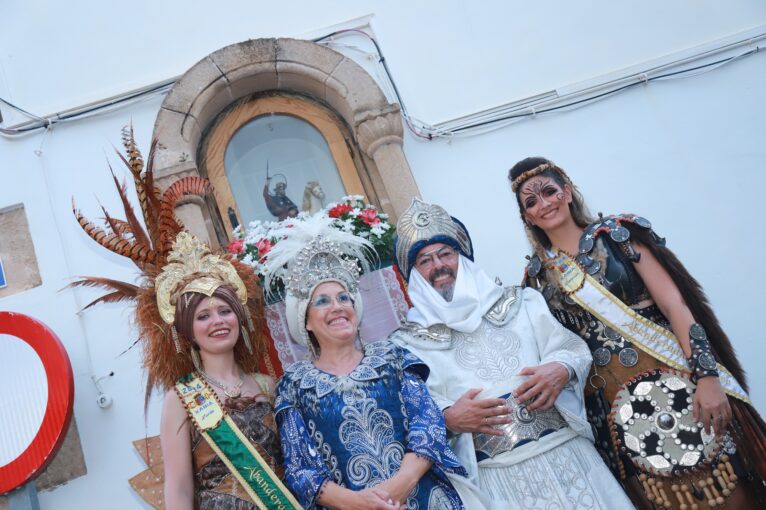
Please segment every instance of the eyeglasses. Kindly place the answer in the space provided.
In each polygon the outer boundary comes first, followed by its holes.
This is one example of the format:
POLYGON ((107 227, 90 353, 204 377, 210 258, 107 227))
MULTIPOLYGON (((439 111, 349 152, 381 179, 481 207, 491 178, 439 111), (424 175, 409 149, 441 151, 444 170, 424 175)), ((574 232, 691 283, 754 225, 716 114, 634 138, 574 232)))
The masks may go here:
POLYGON ((351 295, 347 292, 339 292, 334 298, 326 294, 322 294, 315 296, 311 303, 312 308, 325 308, 330 306, 334 300, 340 307, 350 307, 354 306, 354 301, 351 295))
POLYGON ((442 265, 451 264, 457 256, 457 252, 450 246, 442 246, 440 249, 418 255, 416 262, 416 267, 422 270, 428 269, 435 264, 435 257, 439 260, 442 265))

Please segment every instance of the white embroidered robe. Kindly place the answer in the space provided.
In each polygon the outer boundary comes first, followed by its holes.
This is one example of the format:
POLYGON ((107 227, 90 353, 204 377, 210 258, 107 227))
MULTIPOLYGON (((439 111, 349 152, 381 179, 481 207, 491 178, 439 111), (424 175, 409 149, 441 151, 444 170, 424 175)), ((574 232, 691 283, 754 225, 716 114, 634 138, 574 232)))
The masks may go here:
POLYGON ((514 390, 526 377, 517 375, 523 368, 559 361, 572 369, 573 376, 556 401, 555 406, 568 425, 512 450, 477 462, 472 434, 455 434, 451 445, 469 474, 469 478, 488 498, 486 504, 490 509, 535 508, 621 509, 633 507, 593 446, 593 436, 585 414, 583 392, 592 359, 589 349, 583 340, 560 325, 550 313, 542 295, 535 290, 507 287, 503 296, 487 313, 476 331, 467 335, 438 324, 427 329, 411 322, 390 335, 390 339, 408 349, 427 363, 431 370, 427 385, 437 405, 444 411, 471 388, 483 388, 478 398, 498 397, 514 390))

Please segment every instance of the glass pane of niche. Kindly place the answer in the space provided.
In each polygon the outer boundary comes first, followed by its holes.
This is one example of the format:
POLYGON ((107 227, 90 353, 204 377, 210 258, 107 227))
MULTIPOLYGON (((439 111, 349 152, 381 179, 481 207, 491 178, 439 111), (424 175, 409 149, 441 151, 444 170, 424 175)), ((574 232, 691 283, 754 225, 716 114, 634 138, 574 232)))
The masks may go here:
POLYGON ((330 202, 337 202, 346 192, 328 145, 321 133, 312 125, 301 119, 288 115, 273 114, 256 118, 240 128, 231 139, 226 149, 224 161, 226 175, 242 218, 237 219, 245 225, 254 220, 275 221, 294 216, 300 211, 316 212, 330 202))

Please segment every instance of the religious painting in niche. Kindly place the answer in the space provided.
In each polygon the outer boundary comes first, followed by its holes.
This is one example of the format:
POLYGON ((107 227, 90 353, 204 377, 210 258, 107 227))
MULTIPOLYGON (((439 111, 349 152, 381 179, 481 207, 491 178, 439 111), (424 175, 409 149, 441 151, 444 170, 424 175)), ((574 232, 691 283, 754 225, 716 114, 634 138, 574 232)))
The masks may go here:
POLYGON ((320 132, 311 124, 294 116, 282 114, 272 114, 258 117, 243 125, 232 137, 227 146, 224 157, 225 172, 240 214, 239 223, 246 225, 253 220, 276 221, 297 215, 299 211, 316 212, 330 202, 339 201, 346 191, 327 142, 320 132))

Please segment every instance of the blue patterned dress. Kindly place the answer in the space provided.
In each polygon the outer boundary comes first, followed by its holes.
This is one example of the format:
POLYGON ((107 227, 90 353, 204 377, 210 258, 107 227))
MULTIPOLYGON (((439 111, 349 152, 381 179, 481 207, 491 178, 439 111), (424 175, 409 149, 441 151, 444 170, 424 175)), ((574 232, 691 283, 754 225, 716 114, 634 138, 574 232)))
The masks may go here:
POLYGON ((287 369, 277 388, 276 417, 280 432, 285 465, 285 479, 288 486, 305 508, 323 508, 316 503, 324 483, 330 481, 352 490, 362 490, 376 485, 393 476, 399 468, 405 453, 412 452, 433 462, 431 469, 423 476, 407 501, 407 510, 457 510, 463 508, 459 496, 446 477, 446 472, 465 476, 465 472, 446 442, 443 416, 432 400, 424 383, 429 370, 421 360, 406 350, 386 341, 366 345, 362 361, 349 375, 338 377, 316 368, 308 361, 295 363, 287 369))

